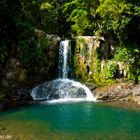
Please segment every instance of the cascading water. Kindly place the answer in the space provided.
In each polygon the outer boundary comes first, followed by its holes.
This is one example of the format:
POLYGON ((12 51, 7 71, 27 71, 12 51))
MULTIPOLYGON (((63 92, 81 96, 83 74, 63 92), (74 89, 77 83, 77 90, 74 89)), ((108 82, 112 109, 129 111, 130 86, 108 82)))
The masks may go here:
POLYGON ((62 41, 60 42, 59 55, 59 77, 64 78, 62 79, 67 78, 68 78, 68 69, 69 71, 68 59, 70 54, 71 46, 69 40, 64 40, 66 41, 62 41))
POLYGON ((68 79, 68 75, 69 69, 68 60, 71 53, 71 46, 69 40, 65 40, 60 42, 59 55, 59 77, 61 78, 56 79, 37 86, 32 90, 31 95, 34 100, 44 100, 50 103, 50 102, 54 103, 58 102, 75 101, 96 101, 96 100, 95 96, 94 98, 90 90, 84 85, 83 85, 79 82, 72 80, 68 79))

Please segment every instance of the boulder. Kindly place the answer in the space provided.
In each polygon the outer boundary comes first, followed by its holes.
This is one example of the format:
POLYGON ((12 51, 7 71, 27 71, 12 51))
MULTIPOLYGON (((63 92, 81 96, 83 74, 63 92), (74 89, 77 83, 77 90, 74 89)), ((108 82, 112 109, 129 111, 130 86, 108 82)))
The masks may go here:
POLYGON ((4 86, 9 86, 15 84, 17 82, 25 82, 27 78, 27 73, 25 69, 24 70, 20 61, 14 58, 12 58, 8 60, 6 64, 6 67, 4 71, 4 79, 3 77, 1 85, 4 86))
POLYGON ((140 104, 140 84, 139 84, 135 86, 133 90, 133 95, 135 102, 138 102, 136 103, 140 104))
POLYGON ((24 85, 20 84, 22 85, 17 85, 15 88, 16 92, 16 96, 18 96, 20 100, 23 100, 21 101, 32 99, 31 96, 31 87, 27 85, 24 85))
POLYGON ((116 83, 118 84, 110 85, 106 86, 95 89, 95 95, 97 98, 97 100, 109 101, 116 100, 120 100, 124 99, 127 100, 125 99, 129 100, 131 99, 130 97, 132 94, 132 90, 134 86, 133 84, 125 83, 116 83))
POLYGON ((140 96, 140 84, 139 84, 135 86, 133 90, 133 96, 140 96))
POLYGON ((37 35, 39 37, 44 37, 46 33, 44 31, 37 29, 34 30, 34 31, 37 35))
POLYGON ((82 85, 78 82, 72 80, 66 79, 55 79, 57 80, 50 81, 39 85, 34 88, 33 89, 31 93, 31 97, 32 96, 34 100, 48 100, 57 99, 61 99, 68 98, 66 99, 75 98, 85 98, 87 95, 86 91, 83 85, 82 85))
POLYGON ((50 79, 53 79, 57 77, 57 69, 56 65, 58 65, 59 48, 60 41, 61 39, 60 37, 56 35, 48 34, 42 30, 36 29, 34 30, 37 36, 37 47, 41 49, 41 51, 43 47, 43 55, 41 59, 42 60, 36 63, 38 63, 35 70, 34 67, 31 67, 30 71, 29 76, 31 75, 31 78, 29 79, 35 79, 32 81, 36 81, 38 82, 50 79))
POLYGON ((96 85, 91 82, 86 82, 85 84, 90 90, 92 92, 96 89, 96 85))

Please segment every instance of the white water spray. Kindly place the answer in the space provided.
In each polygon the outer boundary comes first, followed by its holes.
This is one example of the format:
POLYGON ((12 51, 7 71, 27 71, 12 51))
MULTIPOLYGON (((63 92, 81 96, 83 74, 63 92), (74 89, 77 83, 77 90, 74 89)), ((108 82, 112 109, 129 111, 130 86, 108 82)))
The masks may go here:
POLYGON ((47 82, 43 84, 39 85, 33 89, 31 95, 34 100, 45 100, 45 104, 46 102, 53 103, 69 102, 85 101, 96 101, 96 99, 91 92, 88 87, 87 87, 79 82, 72 80, 68 79, 68 74, 69 68, 68 61, 71 49, 70 43, 69 40, 65 40, 60 42, 59 55, 59 77, 61 77, 61 78, 51 81, 47 82))
POLYGON ((69 69, 68 64, 68 60, 69 52, 71 48, 69 41, 70 40, 64 40, 66 41, 62 41, 60 42, 59 55, 59 77, 66 78, 68 78, 68 71, 69 69))

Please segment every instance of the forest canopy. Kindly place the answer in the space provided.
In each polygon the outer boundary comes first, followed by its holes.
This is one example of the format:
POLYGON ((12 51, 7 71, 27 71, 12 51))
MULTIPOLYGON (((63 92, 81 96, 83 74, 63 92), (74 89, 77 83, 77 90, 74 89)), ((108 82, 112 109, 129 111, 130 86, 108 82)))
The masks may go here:
MULTIPOLYGON (((1 64, 3 63, 12 56, 17 57, 22 53, 18 53, 22 50, 21 46, 27 46, 23 48, 28 50, 25 52, 30 52, 36 48, 31 49, 36 42, 31 39, 34 35, 34 29, 39 29, 44 31, 49 34, 56 34, 62 37, 74 37, 80 35, 94 35, 103 36, 106 38, 115 40, 119 44, 123 45, 130 44, 134 44, 138 47, 140 43, 139 39, 140 33, 140 0, 79 0, 26 0, 2 0, 0 3, 0 58, 1 64)), ((37 56, 35 54, 32 58, 37 56)))
POLYGON ((139 22, 140 14, 140 4, 139 0, 80 0, 53 0, 55 1, 47 0, 15 0, 17 1, 9 0, 4 0, 0 2, 0 14, 1 12, 0 21, 0 25, 1 39, 4 40, 11 37, 10 32, 13 38, 13 31, 16 37, 18 33, 22 33, 19 31, 26 28, 28 30, 32 28, 37 28, 45 31, 48 33, 57 34, 61 36, 71 35, 108 35, 112 36, 112 34, 116 36, 119 40, 123 41, 129 39, 130 36, 132 36, 136 39, 139 34, 140 26, 139 22))

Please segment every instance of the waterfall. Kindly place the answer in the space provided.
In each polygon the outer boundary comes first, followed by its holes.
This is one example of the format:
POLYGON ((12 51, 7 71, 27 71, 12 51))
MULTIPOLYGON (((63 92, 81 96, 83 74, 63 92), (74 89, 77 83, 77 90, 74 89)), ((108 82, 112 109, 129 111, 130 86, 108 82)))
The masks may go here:
POLYGON ((69 69, 68 60, 70 54, 71 46, 69 40, 65 40, 60 42, 59 55, 59 77, 64 78, 62 79, 67 78, 68 78, 68 73, 69 69))
POLYGON ((53 103, 59 102, 76 101, 96 101, 96 99, 93 95, 89 89, 89 88, 77 81, 72 80, 68 79, 69 68, 69 64, 71 57, 71 47, 70 42, 69 40, 65 40, 60 42, 59 55, 59 78, 55 80, 53 80, 37 86, 32 90, 31 95, 34 100, 45 100, 45 104, 46 102, 53 103))

